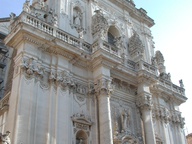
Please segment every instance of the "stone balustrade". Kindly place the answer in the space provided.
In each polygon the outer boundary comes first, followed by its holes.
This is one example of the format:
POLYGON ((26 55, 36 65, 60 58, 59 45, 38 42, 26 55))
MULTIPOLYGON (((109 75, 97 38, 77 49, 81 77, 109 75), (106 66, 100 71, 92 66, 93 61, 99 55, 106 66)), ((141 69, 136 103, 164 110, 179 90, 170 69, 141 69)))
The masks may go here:
POLYGON ((101 40, 99 40, 95 42, 92 46, 92 53, 93 53, 98 50, 101 49, 102 49, 110 53, 111 54, 112 54, 118 57, 122 57, 120 56, 120 52, 117 47, 114 46, 105 41, 101 40))
POLYGON ((149 73, 157 76, 158 73, 157 68, 152 65, 151 65, 148 63, 142 60, 141 60, 135 65, 137 65, 136 70, 137 68, 137 71, 143 70, 149 72, 149 73))
POLYGON ((160 81, 159 79, 159 85, 160 85, 166 88, 179 94, 185 96, 185 89, 176 85, 171 82, 166 81, 161 79, 160 81))
POLYGON ((23 12, 22 12, 20 16, 11 24, 11 30, 13 29, 21 22, 25 23, 31 26, 44 32, 61 40, 67 43, 76 47, 78 47, 82 49, 86 52, 90 53, 91 51, 91 45, 85 42, 86 41, 81 41, 80 39, 73 36, 53 26, 27 13, 23 12))

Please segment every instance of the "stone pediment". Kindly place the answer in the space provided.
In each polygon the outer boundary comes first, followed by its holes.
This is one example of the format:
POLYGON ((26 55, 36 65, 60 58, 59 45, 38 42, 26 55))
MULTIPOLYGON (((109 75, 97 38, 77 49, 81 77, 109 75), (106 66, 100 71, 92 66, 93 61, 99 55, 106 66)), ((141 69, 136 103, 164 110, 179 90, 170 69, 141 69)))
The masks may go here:
POLYGON ((77 113, 78 114, 74 114, 71 118, 74 123, 78 123, 86 125, 91 126, 93 122, 91 121, 89 117, 84 115, 85 114, 81 114, 77 113))

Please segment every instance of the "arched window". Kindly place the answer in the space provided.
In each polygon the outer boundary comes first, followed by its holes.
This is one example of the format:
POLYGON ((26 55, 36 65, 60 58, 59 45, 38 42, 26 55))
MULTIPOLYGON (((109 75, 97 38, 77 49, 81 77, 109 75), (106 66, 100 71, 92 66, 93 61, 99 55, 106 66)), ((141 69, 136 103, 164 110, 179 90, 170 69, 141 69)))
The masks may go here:
POLYGON ((115 45, 116 39, 116 38, 120 37, 120 35, 118 29, 114 26, 110 26, 108 30, 108 43, 112 44, 110 45, 115 45))

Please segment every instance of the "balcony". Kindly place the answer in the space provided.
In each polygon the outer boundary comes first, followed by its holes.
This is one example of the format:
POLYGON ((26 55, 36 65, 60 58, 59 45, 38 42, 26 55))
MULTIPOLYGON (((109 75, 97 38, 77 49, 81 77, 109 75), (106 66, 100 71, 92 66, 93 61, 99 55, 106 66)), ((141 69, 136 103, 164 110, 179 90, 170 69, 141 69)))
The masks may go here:
POLYGON ((19 23, 24 23, 33 27, 54 37, 59 39, 68 44, 78 48, 82 50, 87 53, 91 53, 91 45, 80 39, 69 34, 68 33, 61 30, 60 29, 53 26, 31 15, 25 12, 22 12, 20 16, 18 17, 16 21, 14 21, 11 25, 11 30, 15 29, 19 23))

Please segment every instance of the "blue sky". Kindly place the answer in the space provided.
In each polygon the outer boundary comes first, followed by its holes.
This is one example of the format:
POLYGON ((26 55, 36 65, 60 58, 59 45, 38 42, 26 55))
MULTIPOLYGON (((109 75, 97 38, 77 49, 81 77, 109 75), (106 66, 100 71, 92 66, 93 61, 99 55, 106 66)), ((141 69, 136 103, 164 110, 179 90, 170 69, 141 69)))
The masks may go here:
MULTIPOLYGON (((165 60, 165 64, 167 71, 171 73, 171 76, 173 83, 179 85, 179 80, 182 78, 186 89, 186 96, 188 97, 188 101, 184 104, 180 108, 186 120, 186 133, 192 133, 192 111, 191 113, 192 107, 192 70, 191 66, 192 58, 192 35, 191 37, 192 31, 192 0, 138 0, 134 0, 137 8, 141 7, 145 9, 150 17, 154 19, 156 24, 151 28, 154 39, 155 45, 155 50, 159 50, 163 53, 165 60)), ((0 17, 8 17, 12 11, 18 15, 22 10, 22 6, 25 0, 0 0, 1 9, 0 10, 0 17)))

